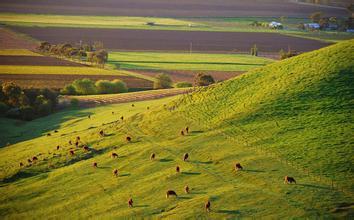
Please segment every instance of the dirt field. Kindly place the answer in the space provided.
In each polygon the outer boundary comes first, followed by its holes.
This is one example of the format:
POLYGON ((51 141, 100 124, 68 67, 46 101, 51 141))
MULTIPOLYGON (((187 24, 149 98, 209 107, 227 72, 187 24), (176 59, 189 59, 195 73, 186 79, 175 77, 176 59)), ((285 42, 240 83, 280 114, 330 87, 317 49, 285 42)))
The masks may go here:
MULTIPOLYGON (((36 44, 17 35, 11 31, 3 28, 0 28, 0 49, 28 49, 32 50, 36 48, 37 46, 36 44)), ((0 7, 1 9, 1 5, 0 7)))
POLYGON ((0 74, 0 81, 5 82, 11 81, 22 87, 27 88, 31 87, 38 88, 44 88, 60 89, 77 79, 87 78, 91 79, 95 81, 103 79, 108 80, 120 79, 126 83, 129 88, 141 88, 148 89, 152 88, 153 84, 151 81, 130 76, 120 76, 98 75, 70 75, 52 74, 48 75, 42 74, 0 74))
POLYGON ((215 71, 197 71, 177 70, 171 70, 167 71, 165 70, 161 71, 157 70, 156 71, 148 70, 150 71, 142 70, 135 70, 133 71, 147 76, 154 77, 159 73, 164 72, 162 73, 167 73, 172 79, 174 83, 179 82, 188 82, 193 83, 195 74, 199 73, 203 73, 212 75, 215 81, 223 81, 240 75, 244 72, 235 72, 215 71))
POLYGON ((0 55, 0 65, 29 65, 34 66, 32 65, 43 66, 84 66, 84 65, 77 63, 59 59, 58 58, 41 56, 6 56, 0 55))
POLYGON ((303 5, 294 3, 294 1, 286 0, 220 0, 216 1, 208 0, 180 0, 176 1, 164 0, 99 0, 59 0, 53 1, 39 0, 35 1, 19 0, 1 0, 0 5, 1 12, 39 13, 42 14, 47 14, 51 13, 55 14, 105 15, 138 16, 176 17, 209 17, 213 16, 226 17, 255 16, 268 16, 277 17, 281 16, 296 17, 308 17, 308 15, 316 11, 322 11, 328 16, 345 16, 347 13, 345 9, 321 7, 313 5, 303 5))
POLYGON ((65 42, 76 43, 82 40, 86 42, 102 41, 105 47, 109 49, 125 50, 148 51, 188 51, 192 48, 193 51, 213 52, 229 52, 234 51, 248 52, 255 43, 261 52, 277 52, 281 49, 287 50, 289 48, 302 52, 315 50, 330 44, 314 40, 295 37, 272 33, 254 33, 232 32, 213 32, 191 31, 162 31, 140 30, 114 29, 67 28, 50 28, 28 27, 12 27, 17 31, 27 34, 41 41, 47 41, 54 44, 65 42))

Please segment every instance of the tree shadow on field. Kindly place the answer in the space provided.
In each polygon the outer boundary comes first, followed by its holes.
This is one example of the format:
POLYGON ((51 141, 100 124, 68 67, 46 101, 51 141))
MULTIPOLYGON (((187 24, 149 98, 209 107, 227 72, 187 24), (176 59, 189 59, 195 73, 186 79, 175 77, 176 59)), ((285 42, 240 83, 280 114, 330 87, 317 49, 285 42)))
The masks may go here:
POLYGON ((52 133, 52 135, 45 138, 49 139, 53 137, 55 138, 62 135, 60 131, 61 124, 70 120, 74 121, 71 123, 75 123, 79 120, 86 120, 88 115, 92 115, 93 114, 86 109, 70 109, 66 110, 62 110, 47 116, 36 119, 32 121, 24 122, 18 120, 8 119, 4 119, 4 123, 0 123, 1 128, 0 130, 8 130, 12 132, 0 132, 0 148, 5 146, 8 143, 13 144, 35 138, 43 136, 48 133, 52 133), (53 133, 54 130, 59 130, 59 133, 53 133))
POLYGON ((309 184, 301 184, 297 183, 296 185, 304 187, 315 188, 320 189, 324 189, 329 190, 332 188, 328 187, 321 186, 309 184))
POLYGON ((0 183, 11 183, 23 178, 27 178, 35 176, 41 173, 37 172, 32 172, 20 171, 10 177, 6 178, 2 180, 0 180, 0 183))
POLYGON ((239 215, 240 213, 240 211, 238 210, 218 210, 215 212, 225 214, 239 215))

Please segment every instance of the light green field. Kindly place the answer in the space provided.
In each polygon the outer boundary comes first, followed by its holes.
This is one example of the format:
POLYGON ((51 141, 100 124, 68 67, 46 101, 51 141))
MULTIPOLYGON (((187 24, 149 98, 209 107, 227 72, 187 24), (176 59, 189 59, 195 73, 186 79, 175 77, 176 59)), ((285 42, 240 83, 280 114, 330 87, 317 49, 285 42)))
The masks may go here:
POLYGON ((273 60, 261 57, 257 57, 248 55, 228 54, 214 54, 192 53, 193 54, 185 53, 175 53, 153 52, 111 52, 109 55, 109 59, 108 63, 116 66, 122 69, 154 70, 188 70, 227 71, 247 71, 251 69, 263 66, 273 62, 273 60))
POLYGON ((1 50, 0 51, 0 55, 5 56, 43 56, 39 54, 26 49, 3 49, 1 50))
POLYGON ((37 14, 1 13, 0 13, 0 23, 8 25, 18 26, 41 27, 62 27, 93 28, 107 28, 130 29, 168 30, 199 31, 248 32, 263 32, 278 33, 324 41, 329 42, 336 42, 354 38, 352 33, 320 31, 315 33, 307 31, 302 31, 297 28, 297 24, 302 23, 307 23, 312 22, 308 19, 298 18, 287 18, 280 20, 280 18, 258 17, 246 17, 224 18, 182 18, 178 19, 174 18, 137 17, 109 16, 79 16, 59 15, 37 14), (254 27, 249 25, 255 21, 268 23, 272 21, 279 21, 285 26, 285 30, 274 30, 263 27, 254 27), (146 25, 147 22, 155 22, 156 25, 146 25))
POLYGON ((0 119, 2 143, 16 143, 0 149, 1 186, 0 191, 0 217, 6 218, 106 218, 231 219, 243 218, 268 219, 317 219, 350 218, 353 214, 352 202, 354 197, 352 161, 353 157, 353 134, 354 66, 353 62, 354 44, 353 40, 262 67, 234 79, 201 89, 189 95, 152 101, 131 103, 88 109, 67 110, 24 124, 8 119, 0 119), (69 140, 74 141, 77 136, 92 149, 89 153, 77 148, 74 156, 69 156, 69 140), (20 168, 18 163, 40 153, 39 161, 30 167, 20 168), (289 185, 282 183, 285 175, 293 176, 298 184, 289 185), (169 189, 175 190, 179 197, 165 199, 165 192, 169 189), (203 206, 207 200, 211 200, 211 212, 207 213, 203 206), (188 125, 192 131, 182 137, 179 132, 188 125), (244 170, 235 172, 234 167, 235 162, 240 162, 244 170), (128 208, 127 201, 131 196, 134 201, 134 208, 128 208), (189 185, 191 193, 186 195, 183 190, 184 185, 189 185), (182 161, 185 152, 190 154, 189 162, 182 161), (112 175, 113 168, 119 170, 118 178, 112 175), (114 159, 109 156, 113 152, 118 153, 119 158, 114 159), (152 162, 149 155, 156 152, 156 159, 152 162), (181 173, 175 173, 176 164, 181 167, 181 173), (130 144, 125 141, 126 136, 133 137, 130 144), (101 129, 106 133, 105 137, 98 136, 101 129), (93 161, 98 163, 98 168, 92 168, 93 161), (45 136, 50 131, 53 136, 45 136), (56 150, 57 145, 61 146, 60 150, 56 150), (91 120, 86 116, 92 114, 91 120), (60 132, 53 133, 54 128, 60 132))

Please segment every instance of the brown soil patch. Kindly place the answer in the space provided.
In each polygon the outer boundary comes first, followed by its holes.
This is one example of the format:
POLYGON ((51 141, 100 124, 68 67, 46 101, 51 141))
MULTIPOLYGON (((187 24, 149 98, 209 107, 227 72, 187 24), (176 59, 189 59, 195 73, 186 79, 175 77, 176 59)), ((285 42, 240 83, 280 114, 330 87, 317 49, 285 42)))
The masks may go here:
POLYGON ((47 66, 85 66, 82 64, 59 59, 54 57, 38 56, 1 56, 0 54, 0 65, 26 65, 47 66))
POLYGON ((128 88, 134 88, 151 89, 154 84, 150 81, 143 79, 130 76, 120 76, 98 75, 72 75, 50 74, 0 74, 0 81, 5 82, 11 81, 15 83, 24 88, 28 88, 32 87, 37 88, 44 88, 61 89, 66 85, 71 83, 77 79, 88 78, 95 81, 104 79, 107 80, 121 79, 123 81, 127 84, 128 88))
POLYGON ((196 0, 180 0, 176 1, 164 0, 99 0, 74 0, 47 1, 41 0, 37 1, 15 0, 1 0, 0 5, 1 11, 6 12, 29 13, 52 14, 90 15, 107 15, 130 16, 146 16, 169 17, 224 17, 257 16, 266 16, 277 17, 281 16, 296 17, 307 17, 312 13, 316 11, 322 11, 328 16, 347 16, 347 11, 343 9, 321 7, 314 5, 305 5, 297 4, 290 0, 220 0, 216 1, 196 0))
POLYGON ((275 33, 237 32, 216 32, 194 31, 173 31, 151 30, 108 29, 80 28, 68 28, 50 27, 46 28, 34 27, 12 27, 18 31, 27 34, 41 41, 47 41, 53 44, 68 42, 74 44, 82 40, 86 42, 102 41, 106 48, 110 49, 138 51, 189 51, 192 42, 193 51, 210 52, 228 52, 235 51, 248 52, 255 43, 261 52, 279 52, 281 49, 286 50, 290 47, 292 49, 301 52, 312 51, 329 45, 330 44, 315 40, 283 35, 275 33))
POLYGON ((13 32, 9 30, 2 28, 0 28, 0 49, 25 49, 34 50, 37 46, 36 44, 17 35, 13 32))

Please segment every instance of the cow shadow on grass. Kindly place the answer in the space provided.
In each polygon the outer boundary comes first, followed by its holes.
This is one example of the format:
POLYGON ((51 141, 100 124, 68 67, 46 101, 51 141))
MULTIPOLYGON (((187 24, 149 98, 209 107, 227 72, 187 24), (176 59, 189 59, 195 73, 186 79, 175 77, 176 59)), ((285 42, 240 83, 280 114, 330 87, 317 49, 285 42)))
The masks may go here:
POLYGON ((218 213, 225 214, 239 215, 240 213, 240 211, 238 210, 228 210, 223 209, 215 211, 218 213))
POLYGON ((319 189, 330 190, 331 188, 332 187, 318 186, 320 185, 306 184, 301 184, 298 183, 295 185, 299 186, 311 188, 315 188, 319 189))
POLYGON ((136 205, 133 207, 140 208, 145 208, 150 206, 148 205, 136 205))
POLYGON ((126 177, 132 175, 130 173, 127 173, 119 175, 119 177, 126 177))
POLYGON ((198 172, 182 172, 183 175, 199 175, 202 173, 198 172))
POLYGON ((203 191, 191 191, 190 194, 194 194, 198 195, 203 194, 207 194, 207 192, 203 191))
POLYGON ((210 161, 190 161, 191 163, 200 164, 211 164, 214 162, 210 161))
POLYGON ((165 158, 161 159, 160 158, 159 162, 169 162, 173 161, 173 159, 165 158))
POLYGON ((266 171, 261 170, 247 169, 242 170, 245 172, 259 173, 262 173, 266 171))
POLYGON ((203 131, 199 130, 195 131, 191 131, 187 134, 195 135, 203 133, 203 131))

